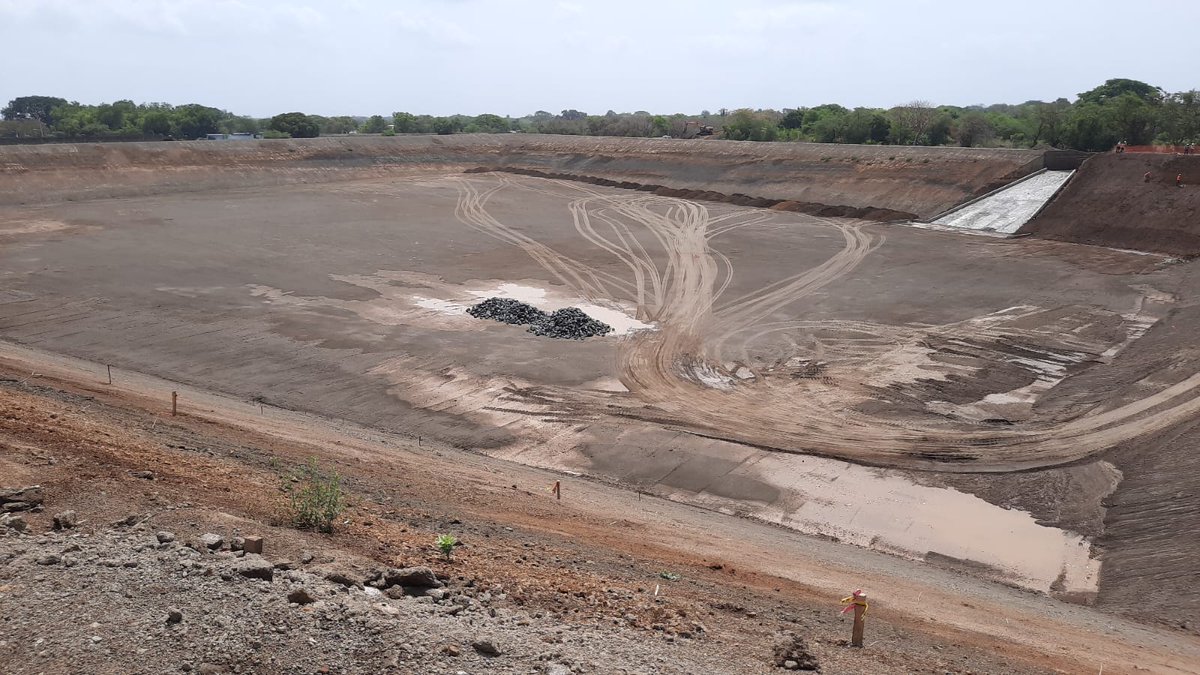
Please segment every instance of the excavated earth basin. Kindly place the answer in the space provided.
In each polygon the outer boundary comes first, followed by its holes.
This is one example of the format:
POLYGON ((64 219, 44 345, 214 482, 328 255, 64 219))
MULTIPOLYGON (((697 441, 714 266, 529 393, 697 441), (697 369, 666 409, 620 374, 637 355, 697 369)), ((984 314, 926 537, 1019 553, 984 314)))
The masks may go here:
POLYGON ((934 215, 1040 167, 1040 154, 1024 151, 506 136, 0 147, 0 340, 235 394, 268 405, 310 411, 600 479, 941 565, 1151 620, 1161 620, 1153 599, 1171 597, 1174 625, 1200 626, 1200 594, 1187 581, 1200 543, 1168 535, 1198 511, 1193 433, 1200 368, 1193 345, 1195 272, 1172 258, 1031 238, 1004 240, 887 225, 885 214, 934 215), (470 318, 464 308, 492 296, 514 297, 548 310, 577 305, 618 330, 584 342, 543 339, 520 327, 470 318), (875 221, 820 214, 876 215, 875 221))

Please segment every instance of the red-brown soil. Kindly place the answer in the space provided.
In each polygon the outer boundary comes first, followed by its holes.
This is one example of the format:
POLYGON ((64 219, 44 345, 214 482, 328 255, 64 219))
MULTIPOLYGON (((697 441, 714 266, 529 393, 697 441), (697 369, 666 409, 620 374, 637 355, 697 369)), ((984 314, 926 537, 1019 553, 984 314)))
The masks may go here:
POLYGON ((1023 227, 1018 233, 1063 241, 1189 257, 1200 255, 1200 156, 1129 153, 1096 155, 1088 159, 1060 192, 1041 213, 1023 227), (1183 177, 1183 188, 1176 187, 1175 180, 1180 173, 1183 177), (1148 172, 1152 175, 1148 183, 1143 176, 1148 172))

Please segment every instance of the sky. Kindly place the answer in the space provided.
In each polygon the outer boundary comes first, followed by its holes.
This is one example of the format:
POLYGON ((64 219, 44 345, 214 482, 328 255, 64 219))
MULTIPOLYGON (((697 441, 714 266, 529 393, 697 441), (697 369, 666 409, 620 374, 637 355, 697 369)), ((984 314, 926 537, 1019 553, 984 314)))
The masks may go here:
POLYGON ((1115 76, 1141 80, 1173 92, 1200 88, 1200 0, 1008 0, 996 2, 920 0, 349 0, 0 0, 0 105, 19 95, 49 95, 92 104, 128 98, 138 102, 199 103, 259 118, 290 110, 327 115, 492 113, 517 117, 537 111, 695 113, 723 108, 791 108, 837 102, 846 106, 890 107, 918 99, 948 106, 1073 98, 1115 76))

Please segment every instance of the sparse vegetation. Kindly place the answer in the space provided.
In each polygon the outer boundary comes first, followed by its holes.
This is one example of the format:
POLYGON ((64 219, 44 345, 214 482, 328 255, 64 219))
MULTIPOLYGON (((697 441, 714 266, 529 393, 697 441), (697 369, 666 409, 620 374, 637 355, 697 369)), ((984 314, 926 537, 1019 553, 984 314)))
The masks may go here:
POLYGON ((291 524, 300 529, 315 529, 321 532, 332 533, 335 521, 345 507, 344 495, 341 486, 342 477, 336 471, 328 473, 323 472, 314 458, 301 468, 293 472, 284 482, 284 490, 288 495, 288 514, 291 524))
POLYGON ((455 547, 458 543, 458 541, 453 535, 443 534, 437 537, 435 544, 437 547, 443 554, 447 561, 451 559, 455 547))

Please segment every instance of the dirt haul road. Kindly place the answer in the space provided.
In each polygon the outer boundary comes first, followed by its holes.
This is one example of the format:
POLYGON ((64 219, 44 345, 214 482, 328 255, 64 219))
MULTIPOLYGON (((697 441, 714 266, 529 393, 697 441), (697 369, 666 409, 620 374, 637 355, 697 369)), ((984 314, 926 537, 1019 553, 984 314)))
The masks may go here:
MULTIPOLYGON (((1073 419, 1027 420, 1019 430, 999 430, 980 424, 911 420, 895 423, 854 412, 853 403, 868 400, 871 393, 842 378, 831 386, 814 377, 797 382, 773 378, 749 384, 725 368, 723 355, 768 332, 853 330, 853 339, 825 341, 830 352, 851 352, 866 337, 882 341, 910 341, 962 331, 963 325, 932 326, 909 332, 859 323, 797 321, 762 324, 766 319, 853 271, 884 240, 855 222, 808 219, 839 232, 845 245, 827 261, 736 299, 723 297, 735 272, 732 262, 710 244, 724 232, 761 223, 764 217, 751 211, 715 217, 700 203, 668 198, 604 194, 568 182, 555 182, 560 194, 584 193, 569 204, 575 227, 586 240, 611 253, 629 269, 625 278, 596 271, 510 228, 487 213, 487 199, 503 189, 537 190, 500 175, 486 190, 463 178, 456 215, 465 223, 525 251, 559 281, 590 300, 618 299, 636 304, 638 317, 654 322, 658 330, 641 332, 620 346, 621 381, 639 401, 622 412, 636 418, 649 405, 656 420, 669 420, 722 438, 785 451, 809 453, 887 467, 972 472, 1004 472, 1059 465, 1082 459, 1131 439, 1172 426, 1200 412, 1200 372, 1118 407, 1091 410, 1073 419), (662 268, 638 241, 651 236, 668 255, 662 268)), ((608 398, 595 404, 610 409, 615 404, 608 398)))

